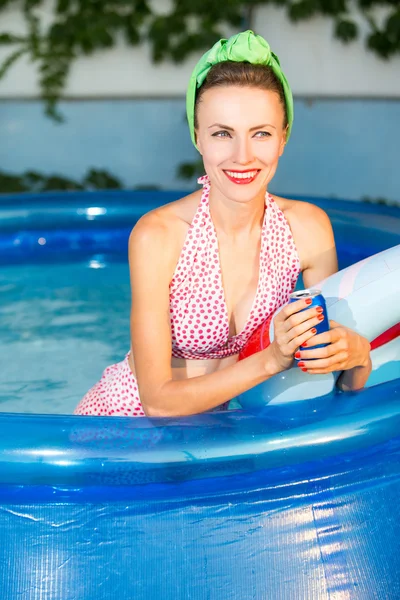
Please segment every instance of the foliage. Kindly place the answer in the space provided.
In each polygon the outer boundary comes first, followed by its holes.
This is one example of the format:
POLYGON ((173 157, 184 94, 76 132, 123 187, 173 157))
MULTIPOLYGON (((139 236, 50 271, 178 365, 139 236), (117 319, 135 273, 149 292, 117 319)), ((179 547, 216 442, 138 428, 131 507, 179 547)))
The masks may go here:
MULTIPOLYGON (((332 19, 334 23, 334 35, 345 43, 349 43, 359 36, 359 28, 351 17, 350 7, 354 0, 224 0, 171 0, 171 10, 165 15, 156 14, 151 5, 151 0, 54 0, 54 13, 47 29, 40 20, 40 11, 47 2, 43 0, 0 0, 0 14, 9 8, 18 4, 25 18, 27 29, 26 35, 20 35, 0 30, 0 45, 10 47, 11 51, 0 66, 0 80, 22 56, 26 55, 32 63, 39 67, 39 83, 47 114, 55 120, 63 120, 57 108, 57 103, 64 89, 71 65, 81 56, 112 48, 122 36, 131 47, 148 41, 155 62, 170 60, 177 62, 183 61, 192 51, 203 51, 223 35, 227 27, 243 29, 251 26, 251 18, 256 7, 272 4, 284 7, 289 19, 296 23, 320 15, 332 19)), ((357 0, 358 9, 370 27, 365 41, 368 48, 385 60, 400 52, 400 0, 357 0), (373 16, 373 9, 379 6, 387 8, 387 17, 381 25, 373 16)))
POLYGON ((0 170, 0 193, 11 193, 30 192, 37 193, 49 191, 97 190, 112 189, 122 189, 123 185, 118 178, 103 170, 90 169, 81 181, 76 181, 57 174, 49 175, 44 175, 34 171, 28 171, 20 175, 7 173, 0 170))
MULTIPOLYGON (((55 191, 71 191, 80 190, 89 191, 111 189, 127 189, 117 177, 104 170, 90 169, 80 182, 56 174, 50 175, 44 175, 34 171, 28 171, 20 175, 7 173, 0 170, 0 199, 2 194, 9 194, 25 192, 35 193, 55 191)), ((203 162, 200 160, 194 163, 186 163, 180 166, 178 170, 178 176, 188 180, 203 175, 204 171, 203 162)), ((398 202, 382 197, 372 198, 368 196, 364 196, 359 200, 366 203, 386 205, 389 206, 399 206, 398 202)), ((144 185, 135 186, 134 190, 159 191, 162 187, 152 184, 144 185)))
POLYGON ((187 180, 191 180, 196 177, 197 178, 204 174, 204 170, 203 161, 200 159, 194 162, 180 164, 177 169, 177 177, 181 179, 187 180))

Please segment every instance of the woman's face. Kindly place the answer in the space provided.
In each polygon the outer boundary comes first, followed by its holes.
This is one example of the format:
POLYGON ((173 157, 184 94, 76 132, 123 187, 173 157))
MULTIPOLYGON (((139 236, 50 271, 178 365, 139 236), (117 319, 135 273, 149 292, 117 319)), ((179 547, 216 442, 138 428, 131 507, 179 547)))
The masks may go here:
POLYGON ((204 92, 198 106, 197 120, 198 124, 196 131, 197 145, 203 158, 205 169, 212 183, 224 196, 244 202, 264 193, 276 170, 279 158, 282 154, 285 146, 286 132, 284 128, 284 109, 276 92, 249 87, 228 86, 212 88, 204 92))

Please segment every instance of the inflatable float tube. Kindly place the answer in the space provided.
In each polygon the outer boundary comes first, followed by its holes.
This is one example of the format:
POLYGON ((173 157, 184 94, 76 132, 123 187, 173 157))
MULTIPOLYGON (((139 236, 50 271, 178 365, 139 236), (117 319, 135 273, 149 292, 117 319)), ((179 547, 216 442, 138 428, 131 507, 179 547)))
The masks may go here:
MULTIPOLYGON (((372 372, 365 387, 396 379, 400 376, 400 244, 354 264, 334 274, 313 287, 320 289, 325 298, 329 318, 356 331, 367 338, 371 343, 372 372)), ((268 403, 274 404, 315 398, 331 393, 341 372, 322 375, 313 375, 299 371, 296 365, 292 368, 277 375, 243 394, 237 399, 242 407, 246 409, 259 408, 268 403)), ((272 342, 274 335, 273 322, 274 314, 255 331, 240 354, 239 359, 243 359, 258 351, 265 349, 272 342)))

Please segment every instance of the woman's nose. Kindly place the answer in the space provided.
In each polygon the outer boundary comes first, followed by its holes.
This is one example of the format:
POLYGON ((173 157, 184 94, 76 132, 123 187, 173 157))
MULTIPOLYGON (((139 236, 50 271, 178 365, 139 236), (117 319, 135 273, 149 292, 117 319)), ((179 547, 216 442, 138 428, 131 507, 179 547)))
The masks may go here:
POLYGON ((251 143, 250 139, 242 138, 244 139, 237 138, 236 142, 235 155, 235 162, 245 165, 250 163, 254 160, 251 143))

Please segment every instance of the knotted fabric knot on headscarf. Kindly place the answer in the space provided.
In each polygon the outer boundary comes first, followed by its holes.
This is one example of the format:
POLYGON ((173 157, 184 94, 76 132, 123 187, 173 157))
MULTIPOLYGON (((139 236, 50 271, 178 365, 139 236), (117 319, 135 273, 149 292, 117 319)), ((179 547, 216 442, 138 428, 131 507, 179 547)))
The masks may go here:
POLYGON ((289 138, 293 122, 293 99, 291 90, 287 80, 281 68, 277 55, 272 52, 268 43, 264 38, 248 30, 226 39, 221 39, 209 50, 199 60, 192 73, 187 90, 186 101, 187 117, 192 141, 196 148, 194 125, 194 113, 196 94, 206 78, 208 73, 213 66, 226 61, 245 62, 255 65, 264 65, 270 67, 282 85, 284 93, 288 123, 287 141, 289 138))

